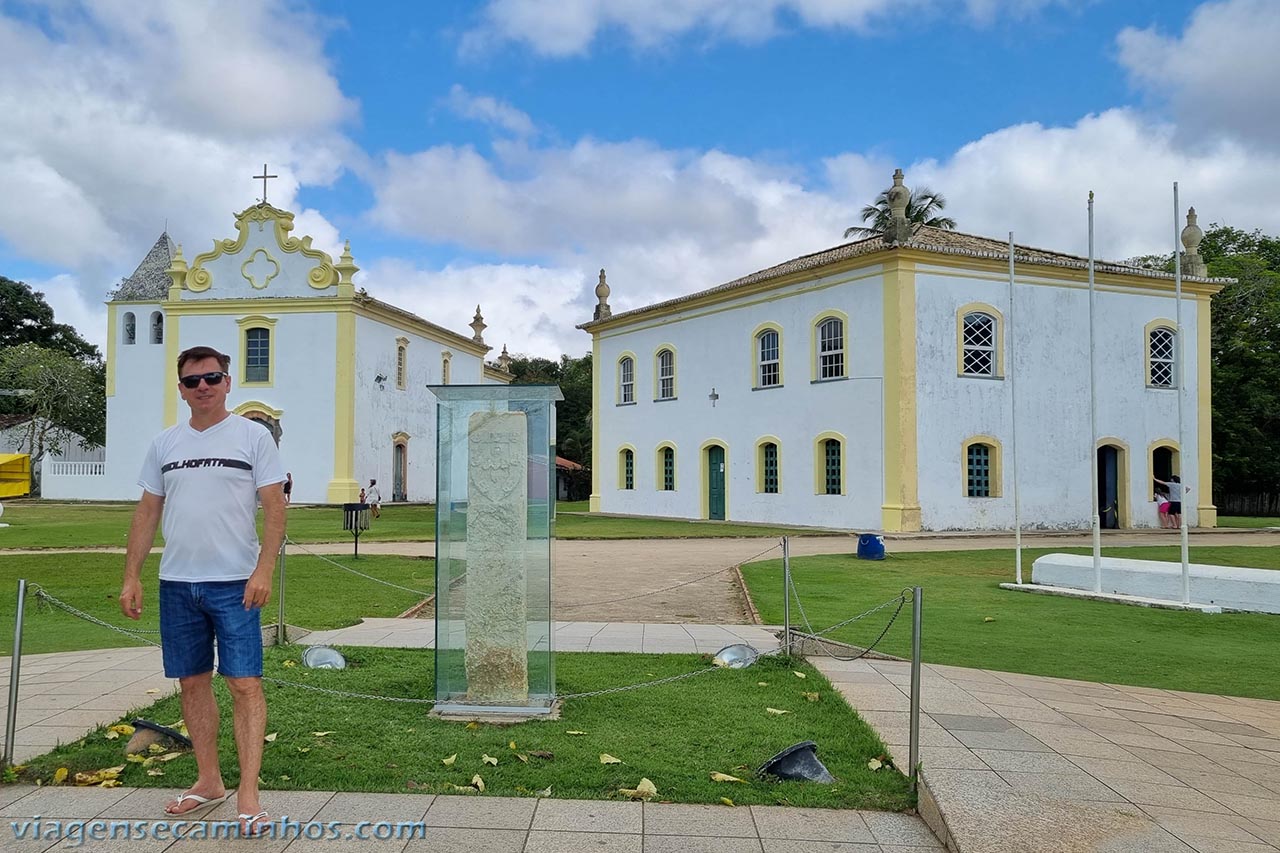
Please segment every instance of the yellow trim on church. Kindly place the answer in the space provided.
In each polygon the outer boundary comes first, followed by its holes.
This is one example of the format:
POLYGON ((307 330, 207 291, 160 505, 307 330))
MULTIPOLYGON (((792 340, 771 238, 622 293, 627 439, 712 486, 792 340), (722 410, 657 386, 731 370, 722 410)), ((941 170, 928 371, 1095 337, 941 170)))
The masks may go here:
POLYGON ((166 302, 163 306, 167 319, 165 343, 165 358, 164 375, 169 378, 164 384, 164 427, 170 427, 177 423, 178 384, 177 367, 176 363, 179 353, 179 330, 180 316, 166 302))
POLYGON ((883 428, 884 453, 883 458, 885 487, 882 508, 882 529, 891 533, 921 530, 921 509, 918 496, 917 393, 916 358, 916 267, 914 261, 895 256, 885 264, 883 278, 884 393, 883 428))
POLYGON ((309 235, 299 238, 288 235, 294 226, 294 214, 277 208, 264 202, 246 209, 235 216, 238 235, 235 239, 215 240, 213 250, 195 256, 185 276, 184 289, 194 292, 208 291, 213 283, 212 274, 204 265, 224 255, 238 255, 248 242, 250 223, 271 224, 277 245, 285 253, 295 253, 320 262, 308 272, 308 283, 313 289, 324 290, 339 283, 339 276, 332 259, 327 253, 311 247, 312 239, 309 235))
POLYGON ((1197 457, 1198 469, 1197 526, 1211 528, 1217 526, 1217 507, 1212 503, 1213 477, 1211 378, 1211 305, 1209 296, 1198 296, 1196 300, 1197 348, 1197 457))
POLYGON ((601 403, 601 372, 604 368, 601 363, 600 350, 600 338, 598 334, 592 333, 592 400, 591 405, 592 457, 591 474, 592 480, 591 493, 589 497, 589 512, 601 512, 601 467, 602 451, 600 439, 601 419, 600 407, 601 403))
POLYGON ((359 485, 354 476, 355 390, 355 375, 356 310, 349 304, 344 308, 335 310, 336 337, 335 341, 336 359, 334 379, 334 454, 333 475, 328 485, 327 498, 330 503, 351 503, 358 497, 359 485))

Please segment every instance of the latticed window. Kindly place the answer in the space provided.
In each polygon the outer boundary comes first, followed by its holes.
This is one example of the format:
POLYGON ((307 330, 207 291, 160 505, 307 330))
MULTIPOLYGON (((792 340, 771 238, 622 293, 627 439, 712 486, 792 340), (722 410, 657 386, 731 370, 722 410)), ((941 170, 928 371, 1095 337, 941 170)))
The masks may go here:
POLYGON ((819 325, 819 366, 818 375, 819 379, 839 378, 845 376, 844 361, 844 324, 839 318, 828 318, 819 325))
POLYGON ((1150 354, 1150 370, 1149 385, 1156 387, 1174 387, 1176 383, 1175 372, 1175 332, 1167 327, 1158 327, 1151 331, 1149 340, 1150 354))
POLYGON ((620 403, 631 403, 635 402, 634 393, 634 360, 629 357, 624 357, 619 364, 620 403))
POLYGON ((991 497, 991 446, 984 444, 976 443, 969 446, 967 452, 967 497, 991 497))
POLYGON ((758 335, 759 359, 758 387, 765 387, 780 385, 780 367, 779 334, 773 330, 767 330, 758 335))
POLYGON ((623 450, 623 488, 627 490, 634 490, 634 455, 632 450, 623 450))
POLYGON ((825 475, 825 494, 830 495, 841 495, 842 488, 841 459, 842 449, 840 441, 836 439, 827 439, 824 443, 825 475))
POLYGON ((675 491, 675 451, 670 446, 662 449, 663 491, 675 491))
POLYGON ((442 355, 441 374, 441 384, 450 384, 451 376, 451 359, 449 355, 442 355))
POLYGON ((246 330, 245 382, 268 382, 270 377, 270 330, 262 328, 254 328, 246 330))
POLYGON ((775 494, 779 492, 778 463, 778 446, 770 441, 762 446, 762 469, 763 493, 775 494))
POLYGON ((996 342, 996 332, 997 326, 995 318, 988 314, 980 312, 967 313, 963 319, 963 371, 964 375, 985 376, 995 376, 997 363, 996 342))
POLYGON ((403 345, 397 345, 396 375, 396 387, 402 389, 406 387, 406 376, 407 348, 403 345))
POLYGON ((658 355, 658 361, 659 399, 669 399, 674 397, 674 382, 675 378, 674 353, 670 350, 662 350, 658 355))

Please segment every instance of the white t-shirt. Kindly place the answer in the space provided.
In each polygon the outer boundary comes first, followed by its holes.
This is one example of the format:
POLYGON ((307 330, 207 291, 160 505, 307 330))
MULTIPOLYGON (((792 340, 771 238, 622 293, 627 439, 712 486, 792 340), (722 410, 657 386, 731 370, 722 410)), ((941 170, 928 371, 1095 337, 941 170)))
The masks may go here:
POLYGON ((186 421, 164 431, 153 441, 144 462, 137 484, 148 492, 164 498, 163 521, 164 550, 160 567, 160 579, 191 582, 240 580, 248 578, 257 564, 259 549, 255 520, 258 488, 285 481, 286 475, 271 433, 259 424, 235 414, 203 431, 195 431, 186 421))

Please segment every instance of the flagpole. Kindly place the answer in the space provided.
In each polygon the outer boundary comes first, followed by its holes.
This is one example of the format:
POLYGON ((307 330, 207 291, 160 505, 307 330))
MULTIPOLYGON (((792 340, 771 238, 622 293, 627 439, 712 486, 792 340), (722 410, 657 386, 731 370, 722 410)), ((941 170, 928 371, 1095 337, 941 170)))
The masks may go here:
MULTIPOLYGON (((1182 323, 1182 275, 1179 215, 1179 201, 1178 182, 1173 183, 1174 211, 1175 271, 1175 324, 1176 328, 1175 343, 1175 357, 1178 374, 1177 379, 1177 413, 1180 480, 1185 479, 1182 475, 1186 444, 1183 413, 1184 391, 1186 383, 1186 372, 1184 360, 1185 349, 1183 345, 1184 331, 1182 323)), ((1182 507, 1184 511, 1180 515, 1181 581, 1182 603, 1190 604, 1189 565, 1189 542, 1186 507, 1182 507)), ((1186 495, 1185 485, 1180 482, 1174 484, 1177 494, 1170 497, 1177 498, 1181 504, 1186 495)), ((1198 441, 1205 440, 1204 436, 1198 436, 1198 441)))
POLYGON ((1088 201, 1088 257, 1090 404, 1091 437, 1089 459, 1091 478, 1092 531, 1093 547, 1094 591, 1100 593, 1102 589, 1099 481, 1097 451, 1097 408, 1096 393, 1097 379, 1094 319, 1096 298, 1094 259, 1094 193, 1090 190, 1088 201))
POLYGON ((1023 563, 1018 467, 1016 386, 1015 351, 1013 343, 1015 331, 1014 321, 1015 249, 1013 232, 1009 231, 1009 316, 1004 328, 1008 342, 1007 347, 1009 362, 1006 369, 1009 386, 1011 425, 1010 432, 1011 467, 1015 534, 1015 580, 1020 586, 1023 582, 1022 562, 1023 563))

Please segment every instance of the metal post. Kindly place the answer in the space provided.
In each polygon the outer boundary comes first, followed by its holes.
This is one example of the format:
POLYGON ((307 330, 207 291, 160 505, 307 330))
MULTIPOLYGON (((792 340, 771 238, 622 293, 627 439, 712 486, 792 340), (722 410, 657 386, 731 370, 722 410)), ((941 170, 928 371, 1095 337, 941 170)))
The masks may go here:
POLYGON ((921 638, 922 616, 922 588, 917 586, 912 589, 913 600, 911 682, 910 707, 909 757, 910 767, 909 775, 912 790, 916 790, 919 759, 919 720, 921 696, 921 638))
POLYGON ((1097 390, 1097 363, 1095 341, 1095 306, 1096 298, 1094 251, 1094 193, 1090 190, 1088 204, 1088 243, 1089 325, 1090 403, 1090 444, 1089 463, 1091 472, 1094 591, 1100 594, 1102 587, 1099 477, 1098 466, 1097 390))
POLYGON ((1009 314, 1006 326, 1007 346, 1009 363, 1006 367, 1010 400, 1010 440, 1012 485, 1015 534, 1015 582, 1020 585, 1023 583, 1023 560, 1018 461, 1017 426, 1017 400, 1015 386, 1017 369, 1015 362, 1014 336, 1018 332, 1014 320, 1015 290, 1015 246, 1012 230, 1009 234, 1009 314))
POLYGON ((783 608, 784 622, 784 633, 783 646, 785 654, 791 655, 791 629, 790 606, 791 582, 789 556, 789 537, 785 536, 782 539, 784 594, 783 608))
MULTIPOLYGON (((1187 445, 1184 424, 1183 407, 1186 383, 1184 332, 1182 321, 1182 279, 1178 183, 1174 181, 1175 297, 1175 353, 1177 393, 1176 399, 1177 409, 1179 480, 1170 491, 1170 499, 1185 500, 1186 489, 1181 481, 1186 478, 1184 472, 1190 470, 1190 465, 1182 465, 1187 445)), ((1186 507, 1182 507, 1184 511, 1180 516, 1181 599, 1184 604, 1190 604, 1189 561, 1189 545, 1186 507)), ((1198 312, 1196 323, 1203 323, 1204 319, 1198 312)), ((1207 441, 1204 436, 1197 435, 1197 442, 1207 441)), ((1203 352, 1196 357, 1203 357, 1203 352)))
POLYGON ((7 768, 13 766, 14 742, 16 734, 16 718, 18 702, 21 654, 24 612, 27 581, 19 578, 12 654, 7 715, 3 756, 3 767, 7 768))
POLYGON ((278 614, 276 644, 283 645, 287 643, 287 632, 285 620, 285 610, 286 556, 287 540, 281 542, 278 560, 279 566, 278 614))

